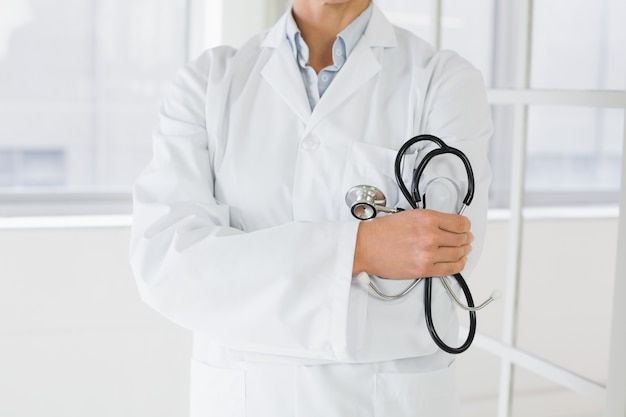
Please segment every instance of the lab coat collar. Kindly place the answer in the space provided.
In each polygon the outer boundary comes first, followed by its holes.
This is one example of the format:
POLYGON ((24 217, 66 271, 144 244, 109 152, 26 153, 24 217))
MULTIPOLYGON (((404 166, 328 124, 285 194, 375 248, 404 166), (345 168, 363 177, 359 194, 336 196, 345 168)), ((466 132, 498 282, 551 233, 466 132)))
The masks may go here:
MULTIPOLYGON (((286 14, 271 28, 263 42, 262 46, 276 49, 260 73, 262 77, 280 94, 290 107, 307 126, 307 131, 311 129, 345 99, 353 93, 380 70, 381 65, 371 48, 378 47, 393 47, 397 45, 394 28, 374 3, 371 18, 363 36, 350 55, 344 66, 323 96, 313 112, 310 107, 299 70, 286 35, 286 14)), ((285 13, 291 13, 290 9, 285 13)))

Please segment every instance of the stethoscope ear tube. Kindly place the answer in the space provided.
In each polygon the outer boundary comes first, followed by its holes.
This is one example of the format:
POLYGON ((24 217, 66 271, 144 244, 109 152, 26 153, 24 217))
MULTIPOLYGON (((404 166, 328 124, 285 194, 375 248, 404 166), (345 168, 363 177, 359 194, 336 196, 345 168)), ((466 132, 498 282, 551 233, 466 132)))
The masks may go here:
POLYGON ((469 206, 474 197, 475 183, 474 175, 468 158, 463 152, 456 148, 449 146, 439 138, 432 135, 425 134, 416 136, 410 139, 402 145, 397 154, 394 166, 394 171, 397 184, 401 191, 412 208, 416 209, 421 201, 419 189, 419 180, 423 174, 426 167, 433 158, 440 155, 451 154, 459 158, 462 162, 465 168, 468 180, 467 192, 463 201, 464 206, 469 206), (439 148, 429 151, 420 162, 420 163, 413 173, 412 184, 412 190, 409 191, 402 177, 402 160, 410 147, 422 141, 428 141, 437 144, 439 148))
POLYGON ((421 199, 419 192, 419 180, 422 176, 427 165, 436 156, 449 154, 457 156, 462 162, 465 168, 468 180, 467 192, 462 203, 466 206, 469 206, 473 199, 475 186, 474 174, 468 159, 464 153, 457 149, 452 147, 447 147, 445 148, 441 148, 430 151, 420 162, 413 174, 413 181, 414 187, 412 196, 418 205, 421 199))
POLYGON ((405 142, 398 151, 396 157, 394 166, 395 176, 397 184, 405 198, 412 207, 413 209, 418 208, 417 203, 407 188, 402 176, 402 160, 408 149, 419 142, 426 141, 432 142, 436 144, 441 148, 447 148, 448 146, 439 138, 433 135, 423 134, 414 137, 405 142))

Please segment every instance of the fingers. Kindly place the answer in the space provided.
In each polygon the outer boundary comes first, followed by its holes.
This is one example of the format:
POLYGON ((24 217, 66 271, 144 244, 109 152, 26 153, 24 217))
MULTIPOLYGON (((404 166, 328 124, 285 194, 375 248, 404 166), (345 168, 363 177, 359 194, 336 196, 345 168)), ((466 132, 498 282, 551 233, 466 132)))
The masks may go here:
POLYGON ((453 263, 461 261, 464 258, 468 256, 472 249, 471 245, 465 245, 458 247, 442 247, 437 251, 438 259, 432 264, 449 263, 453 263))
POLYGON ((451 262, 435 264, 431 269, 432 273, 427 276, 431 277, 444 277, 453 275, 460 272, 465 268, 467 257, 464 257, 455 262, 451 262))
POLYGON ((439 228, 442 230, 454 233, 469 233, 471 226, 471 221, 466 217, 461 215, 453 214, 441 213, 437 213, 441 216, 438 216, 439 228))
POLYGON ((472 249, 471 245, 468 244, 460 246, 446 246, 437 248, 437 250, 422 253, 422 258, 418 261, 419 273, 419 277, 448 276, 459 272, 463 270, 467 261, 467 257, 472 249))
POLYGON ((440 234, 437 243, 437 247, 459 247, 471 245, 474 239, 474 235, 470 232, 464 233, 459 233, 445 232, 440 234))

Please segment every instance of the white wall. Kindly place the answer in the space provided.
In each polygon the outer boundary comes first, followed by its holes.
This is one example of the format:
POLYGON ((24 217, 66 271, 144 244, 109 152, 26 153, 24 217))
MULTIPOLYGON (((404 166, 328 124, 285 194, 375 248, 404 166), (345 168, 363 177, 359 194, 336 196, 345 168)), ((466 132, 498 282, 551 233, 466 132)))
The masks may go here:
POLYGON ((141 417, 169 417, 186 415, 188 386, 188 362, 191 338, 188 332, 170 324, 140 302, 127 262, 128 228, 70 229, 0 230, 0 416, 15 417, 141 417))
MULTIPOLYGON (((520 291, 518 345, 525 351, 601 384, 607 382, 613 282, 615 275, 617 232, 617 218, 596 219, 527 220, 525 224, 520 291)), ((603 415, 604 405, 573 393, 527 371, 516 369, 513 415, 517 417, 570 416, 590 417, 603 415)), ((479 349, 472 348, 457 361, 464 416, 496 416, 500 363, 498 359, 479 349)), ((507 258, 508 221, 490 221, 485 248, 479 265, 469 281, 474 297, 481 302, 495 287, 504 291, 504 278, 507 258)), ((478 313, 478 331, 494 338, 500 337, 504 312, 502 303, 497 303, 478 313)))
MULTIPOLYGON (((92 228, 0 229, 0 416, 24 417, 185 416, 187 411, 188 367, 191 339, 189 332, 174 326, 140 302, 127 262, 128 227, 92 228)), ((529 221, 525 230, 524 262, 521 300, 520 345, 531 352, 600 382, 606 381, 612 283, 615 263, 616 219, 529 221)), ((458 372, 465 416, 495 416, 499 361, 479 349, 472 349, 459 359, 458 372)), ((568 407, 580 411, 579 415, 595 415, 599 406, 525 372, 519 372, 516 415, 551 416, 564 415, 568 407)), ((508 224, 504 221, 490 221, 485 251, 480 264, 470 281, 475 297, 481 301, 495 288, 503 289, 508 224)), ((502 306, 497 304, 477 314, 479 331, 496 337, 500 334, 502 306)))

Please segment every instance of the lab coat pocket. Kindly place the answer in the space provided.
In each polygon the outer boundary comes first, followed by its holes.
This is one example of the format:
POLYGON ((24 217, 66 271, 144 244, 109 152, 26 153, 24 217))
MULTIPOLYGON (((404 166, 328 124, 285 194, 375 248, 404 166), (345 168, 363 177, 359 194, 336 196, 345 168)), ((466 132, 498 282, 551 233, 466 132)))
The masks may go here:
POLYGON ((381 373, 377 375, 376 383, 375 412, 375 417, 457 417, 459 414, 454 367, 449 367, 442 370, 420 373, 381 373))
MULTIPOLYGON (((381 190, 386 198, 386 206, 391 207, 401 206, 407 208, 396 181, 395 174, 395 164, 397 151, 386 147, 359 142, 352 142, 344 173, 343 182, 344 194, 352 187, 359 185, 366 185, 373 186, 381 190)), ((403 159, 401 166, 402 179, 406 182, 410 181, 415 155, 409 153, 403 159)), ((344 206, 343 211, 349 216, 350 210, 344 206)))
POLYGON ((245 417, 245 380, 243 370, 215 368, 199 361, 193 360, 191 366, 190 409, 190 417, 210 417, 214 416, 227 417, 245 417))

